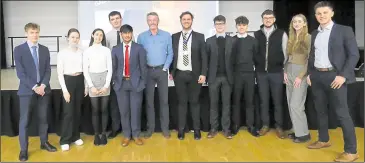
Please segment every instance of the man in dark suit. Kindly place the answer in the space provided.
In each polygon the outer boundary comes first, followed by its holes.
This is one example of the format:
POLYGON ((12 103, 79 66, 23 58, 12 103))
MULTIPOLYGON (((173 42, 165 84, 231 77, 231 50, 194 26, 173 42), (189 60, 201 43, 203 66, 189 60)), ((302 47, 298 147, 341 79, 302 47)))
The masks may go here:
POLYGON ((313 149, 318 149, 331 146, 329 141, 328 126, 328 103, 331 102, 332 106, 335 111, 342 128, 344 140, 344 151, 334 160, 340 162, 351 162, 356 160, 359 156, 357 153, 357 144, 354 126, 352 119, 349 113, 349 109, 347 103, 347 84, 352 83, 356 81, 354 70, 359 58, 359 53, 356 40, 352 28, 347 26, 337 24, 332 21, 332 16, 334 15, 333 8, 329 2, 322 1, 316 4, 314 8, 316 18, 320 25, 317 30, 312 32, 311 50, 310 52, 308 64, 308 74, 307 82, 312 87, 313 99, 318 115, 319 129, 318 127, 319 136, 319 140, 309 145, 308 148, 313 149))
POLYGON ((211 128, 209 133, 207 137, 211 138, 215 137, 218 132, 218 114, 219 116, 218 109, 219 103, 218 103, 220 95, 222 99, 222 118, 221 122, 224 136, 228 139, 231 139, 232 137, 230 129, 231 103, 231 96, 233 81, 233 74, 232 59, 231 55, 234 39, 230 36, 225 34, 226 17, 219 15, 214 18, 214 23, 217 34, 207 39, 206 44, 206 50, 208 58, 208 83, 210 99, 210 120, 211 128))
POLYGON ((48 142, 48 128, 47 115, 49 99, 49 95, 51 91, 50 85, 49 83, 51 74, 50 61, 50 53, 48 48, 38 43, 40 28, 38 24, 32 23, 25 24, 25 30, 27 38, 26 42, 14 48, 14 53, 17 75, 20 81, 18 92, 20 107, 19 137, 21 150, 19 156, 19 161, 24 161, 28 160, 28 126, 31 113, 33 109, 37 109, 39 126, 38 129, 41 143, 40 148, 51 152, 57 151, 57 149, 48 142))
POLYGON ((178 104, 178 137, 180 140, 184 139, 184 130, 186 123, 186 118, 188 106, 188 101, 189 103, 190 109, 192 116, 194 132, 194 139, 198 140, 201 138, 200 127, 200 106, 199 99, 201 88, 203 83, 205 83, 207 70, 207 55, 205 49, 205 41, 204 34, 199 33, 192 30, 193 15, 188 10, 180 15, 180 19, 183 30, 172 35, 172 39, 173 53, 174 55, 170 70, 171 74, 170 77, 174 79, 175 87, 177 92, 178 104))
POLYGON ((120 27, 121 36, 123 40, 122 44, 113 47, 112 53, 113 67, 113 87, 116 93, 121 118, 121 122, 124 138, 122 142, 122 146, 127 147, 132 137, 137 145, 143 145, 143 142, 140 137, 141 125, 141 107, 142 103, 143 91, 146 86, 146 75, 147 71, 146 56, 146 52, 142 46, 132 41, 133 33, 133 29, 130 25, 126 24, 120 27))

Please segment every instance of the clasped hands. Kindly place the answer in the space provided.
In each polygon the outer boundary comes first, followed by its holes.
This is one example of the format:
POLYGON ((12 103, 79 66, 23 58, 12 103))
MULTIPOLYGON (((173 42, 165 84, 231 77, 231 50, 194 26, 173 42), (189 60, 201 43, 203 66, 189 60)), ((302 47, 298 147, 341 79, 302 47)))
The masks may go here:
POLYGON ((42 84, 43 85, 37 86, 33 89, 35 92, 37 94, 41 96, 44 96, 45 94, 45 88, 46 86, 42 84))
POLYGON ((104 88, 98 89, 94 87, 91 88, 91 93, 94 95, 101 95, 106 94, 106 93, 108 89, 109 88, 102 87, 104 88))

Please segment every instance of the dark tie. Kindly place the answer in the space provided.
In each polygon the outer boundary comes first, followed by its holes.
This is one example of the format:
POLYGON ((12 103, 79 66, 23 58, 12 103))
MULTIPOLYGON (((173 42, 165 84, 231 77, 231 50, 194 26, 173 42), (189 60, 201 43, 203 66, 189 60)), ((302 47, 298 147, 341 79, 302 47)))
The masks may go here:
POLYGON ((36 67, 37 77, 37 81, 38 83, 40 79, 39 68, 39 63, 37 53, 37 46, 32 46, 32 56, 36 67))
MULTIPOLYGON (((188 51, 187 44, 187 40, 188 42, 187 37, 187 32, 183 34, 183 52, 188 51)), ((183 63, 186 67, 189 63, 189 61, 187 53, 186 55, 183 55, 183 63)))
POLYGON ((128 77, 129 77, 129 52, 128 48, 129 50, 129 45, 125 45, 125 49, 126 47, 125 52, 125 76, 128 77))
POLYGON ((117 31, 117 44, 118 46, 121 42, 120 35, 120 31, 117 31))

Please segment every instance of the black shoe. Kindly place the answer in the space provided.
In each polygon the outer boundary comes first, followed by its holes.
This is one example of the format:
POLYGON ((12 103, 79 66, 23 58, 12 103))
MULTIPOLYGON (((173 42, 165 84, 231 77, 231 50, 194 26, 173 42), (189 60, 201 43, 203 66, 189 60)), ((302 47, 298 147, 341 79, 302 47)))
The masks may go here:
POLYGON ((224 135, 226 139, 232 139, 232 136, 231 131, 227 130, 228 131, 223 131, 223 135, 224 135))
POLYGON ((255 137, 259 137, 260 136, 257 129, 254 127, 248 127, 248 131, 251 135, 255 137))
POLYGON ((115 138, 118 134, 119 133, 115 132, 112 131, 108 136, 109 139, 111 139, 115 138))
POLYGON ((145 137, 146 139, 151 137, 152 135, 152 131, 145 131, 143 135, 144 135, 144 139, 145 137))
POLYGON ((295 139, 296 137, 295 138, 295 133, 290 133, 289 135, 288 133, 288 138, 291 139, 295 139))
POLYGON ((295 137, 293 140, 294 143, 303 143, 307 142, 311 139, 310 134, 307 135, 299 137, 295 137))
POLYGON ((19 161, 27 161, 28 159, 28 152, 26 151, 20 151, 19 157, 19 161))
POLYGON ((99 146, 101 142, 99 135, 98 134, 94 136, 94 145, 99 146))
POLYGON ((217 135, 218 131, 214 129, 211 129, 208 134, 207 137, 209 139, 213 138, 217 135))
POLYGON ((232 135, 236 135, 239 131, 239 126, 237 125, 233 125, 232 129, 231 132, 232 130, 232 135))
POLYGON ((185 132, 180 130, 178 132, 178 138, 179 140, 183 140, 185 136, 185 132))
POLYGON ((48 142, 41 144, 40 148, 43 150, 47 150, 49 152, 56 152, 57 150, 58 149, 53 146, 48 142))
POLYGON ((162 134, 166 139, 169 139, 171 136, 170 131, 163 131, 162 134))
POLYGON ((106 134, 102 134, 100 140, 100 145, 106 145, 107 143, 107 139, 106 134))
POLYGON ((196 140, 200 140, 201 138, 201 134, 200 130, 194 130, 194 139, 196 140))

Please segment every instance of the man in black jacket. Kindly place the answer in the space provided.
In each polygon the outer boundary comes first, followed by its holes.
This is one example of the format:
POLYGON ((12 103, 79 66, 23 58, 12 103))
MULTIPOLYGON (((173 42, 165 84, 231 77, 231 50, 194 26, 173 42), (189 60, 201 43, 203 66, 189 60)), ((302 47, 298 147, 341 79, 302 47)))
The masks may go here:
POLYGON ((255 85, 254 62, 254 58, 258 52, 258 44, 257 40, 253 37, 247 34, 247 32, 249 21, 245 16, 240 16, 235 19, 237 29, 239 33, 233 38, 237 40, 233 46, 232 54, 233 64, 234 80, 233 103, 234 103, 232 113, 232 133, 237 134, 240 126, 240 122, 241 98, 243 94, 245 100, 246 118, 246 125, 248 128, 249 133, 256 137, 260 136, 254 126, 254 103, 255 85))
POLYGON ((258 88, 260 99, 260 109, 262 122, 263 126, 259 132, 260 135, 264 135, 269 131, 270 123, 269 108, 270 94, 273 101, 274 107, 275 113, 274 111, 276 133, 279 138, 284 139, 285 135, 282 128, 283 122, 283 78, 284 80, 283 68, 287 57, 286 52, 286 48, 288 37, 286 33, 282 30, 277 28, 275 24, 275 16, 273 10, 266 10, 261 14, 262 18, 263 24, 262 28, 254 33, 255 38, 258 40, 259 46, 259 52, 255 60, 255 66, 257 77, 258 88))

